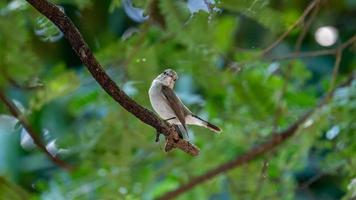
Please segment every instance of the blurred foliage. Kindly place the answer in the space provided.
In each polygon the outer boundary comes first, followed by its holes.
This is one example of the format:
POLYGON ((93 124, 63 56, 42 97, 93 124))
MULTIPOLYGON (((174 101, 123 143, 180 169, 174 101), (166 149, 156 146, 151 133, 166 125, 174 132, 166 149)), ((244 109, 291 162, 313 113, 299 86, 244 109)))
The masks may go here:
MULTIPOLYGON (((55 166, 36 148, 24 148, 24 130, 9 113, 4 105, 0 102, 0 199, 152 199, 200 174, 243 153, 252 147, 263 142, 277 130, 283 130, 296 120, 302 113, 315 106, 319 98, 328 91, 334 60, 333 55, 317 57, 272 61, 258 57, 259 53, 299 18, 310 1, 238 0, 206 1, 160 1, 158 6, 166 24, 166 30, 145 21, 149 1, 135 0, 96 1, 92 0, 54 0, 75 23, 107 72, 125 92, 143 106, 150 108, 147 91, 152 80, 166 68, 174 68, 180 76, 176 86, 177 93, 192 111, 221 127, 224 131, 218 135, 199 127, 190 127, 190 140, 202 149, 199 157, 192 157, 178 150, 168 153, 163 152, 163 137, 158 145, 154 142, 155 130, 137 119, 122 108, 101 89, 82 65, 59 30, 23 0, 0 0, 0 87, 19 106, 46 143, 65 159, 77 167, 73 172, 66 172, 55 166), (210 7, 206 6, 205 2, 211 2, 210 7), (30 85, 34 87, 30 90, 25 88, 30 85), (276 117, 276 112, 280 112, 280 117, 276 117)), ((298 134, 274 151, 242 167, 227 172, 197 187, 183 195, 179 199, 349 199, 356 198, 356 82, 350 86, 338 89, 329 104, 320 109, 303 125, 298 134), (266 171, 262 173, 263 163, 267 163, 266 171)), ((326 49, 315 42, 314 33, 319 26, 332 25, 338 29, 339 37, 337 43, 329 48, 334 48, 355 34, 356 4, 352 0, 340 1, 326 1, 311 26, 302 45, 302 51, 326 49)), ((355 45, 344 50, 337 80, 338 83, 354 70, 356 65, 355 49, 355 45)), ((299 26, 276 48, 272 51, 271 55, 282 55, 294 51, 296 39, 302 30, 299 26)))

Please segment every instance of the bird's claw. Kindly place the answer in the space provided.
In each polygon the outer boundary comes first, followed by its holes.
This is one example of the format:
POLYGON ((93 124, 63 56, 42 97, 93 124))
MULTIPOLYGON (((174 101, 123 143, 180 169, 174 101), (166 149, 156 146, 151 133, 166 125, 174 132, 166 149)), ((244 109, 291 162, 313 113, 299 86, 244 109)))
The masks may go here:
POLYGON ((159 142, 159 137, 161 133, 157 131, 156 134, 155 142, 159 142))

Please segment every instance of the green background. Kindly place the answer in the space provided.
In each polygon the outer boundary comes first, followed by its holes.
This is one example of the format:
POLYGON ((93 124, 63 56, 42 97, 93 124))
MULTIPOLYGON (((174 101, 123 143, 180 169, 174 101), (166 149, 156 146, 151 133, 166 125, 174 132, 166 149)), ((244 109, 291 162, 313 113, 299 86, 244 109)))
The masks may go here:
MULTIPOLYGON (((180 75, 175 90, 182 100, 192 111, 222 128, 222 134, 215 134, 209 130, 199 127, 189 127, 191 141, 201 149, 200 156, 192 157, 177 149, 165 154, 163 136, 160 143, 154 143, 155 130, 131 115, 105 93, 89 74, 59 30, 25 1, 19 0, 0 0, 0 88, 14 101, 47 144, 55 141, 58 153, 62 158, 76 167, 74 171, 68 172, 56 166, 40 151, 30 143, 21 144, 23 128, 9 113, 4 104, 0 103, 0 199, 152 199, 187 182, 193 177, 199 175, 244 153, 251 148, 264 142, 275 132, 282 131, 299 118, 302 114, 316 105, 319 99, 329 90, 335 58, 331 55, 289 59, 271 59, 296 52, 296 43, 305 26, 300 24, 275 48, 264 57, 259 56, 263 49, 271 44, 300 17, 310 2, 295 0, 271 1, 265 0, 224 0, 211 4, 211 10, 190 11, 187 1, 160 0, 158 6, 166 25, 164 29, 152 21, 136 22, 126 14, 133 11, 124 6, 131 1, 59 0, 55 1, 73 21, 106 71, 118 85, 138 103, 150 109, 148 90, 152 80, 166 68, 173 68, 180 75)), ((311 199, 351 199, 356 197, 356 81, 349 86, 338 89, 329 103, 321 108, 301 127, 296 135, 275 149, 247 164, 221 174, 183 194, 177 199, 311 199)), ((301 45, 301 52, 333 49, 356 34, 356 2, 352 0, 338 1, 322 1, 301 45), (335 26, 339 35, 337 43, 330 47, 322 47, 315 41, 314 32, 321 26, 335 26)), ((355 44, 343 50, 336 84, 356 69, 355 44)), ((148 12, 148 1, 134 0, 131 5, 142 10, 144 17, 148 12)))

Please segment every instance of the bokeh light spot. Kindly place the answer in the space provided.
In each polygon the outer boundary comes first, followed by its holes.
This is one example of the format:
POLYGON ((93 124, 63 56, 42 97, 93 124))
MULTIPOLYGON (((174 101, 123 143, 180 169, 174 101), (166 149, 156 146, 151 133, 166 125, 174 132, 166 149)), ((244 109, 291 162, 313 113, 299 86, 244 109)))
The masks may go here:
POLYGON ((335 44, 338 38, 338 32, 336 28, 331 26, 325 26, 317 29, 315 33, 315 39, 319 45, 324 46, 331 46, 335 44))

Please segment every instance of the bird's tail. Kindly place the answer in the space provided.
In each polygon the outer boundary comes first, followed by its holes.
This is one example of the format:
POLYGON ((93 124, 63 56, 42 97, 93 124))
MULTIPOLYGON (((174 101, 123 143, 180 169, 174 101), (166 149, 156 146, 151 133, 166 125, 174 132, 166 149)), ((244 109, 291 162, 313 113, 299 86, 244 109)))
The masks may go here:
POLYGON ((191 115, 193 119, 191 120, 194 122, 190 124, 193 124, 203 126, 217 133, 220 133, 222 130, 218 127, 214 125, 207 121, 206 121, 195 115, 191 115))

